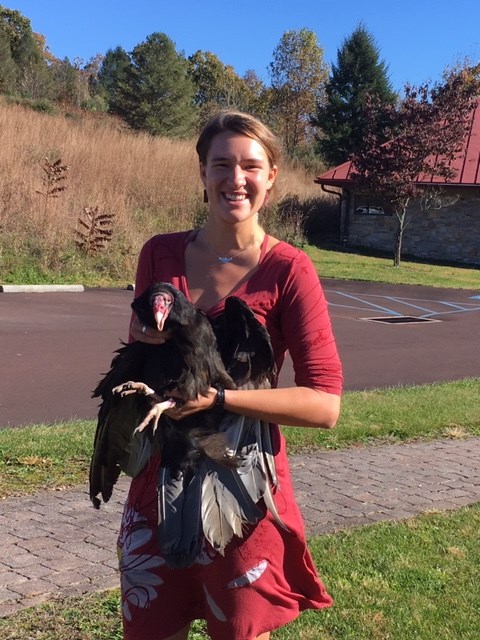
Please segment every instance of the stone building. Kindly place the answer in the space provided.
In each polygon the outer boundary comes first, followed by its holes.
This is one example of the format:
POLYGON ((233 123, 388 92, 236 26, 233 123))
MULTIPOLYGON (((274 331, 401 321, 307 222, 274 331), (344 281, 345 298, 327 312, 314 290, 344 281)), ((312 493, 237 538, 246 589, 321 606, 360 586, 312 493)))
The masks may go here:
MULTIPOLYGON (((480 266, 480 99, 471 115, 471 124, 463 151, 451 166, 457 173, 451 181, 433 176, 419 175, 415 181, 431 193, 438 193, 438 204, 422 213, 419 202, 412 202, 409 212, 409 222, 403 238, 403 255, 434 261, 441 261, 480 266)), ((352 169, 351 162, 346 162, 318 176, 315 180, 325 191, 337 193, 340 201, 340 239, 345 245, 367 248, 380 251, 393 252, 396 218, 384 203, 375 198, 375 193, 367 196, 356 193, 350 176, 352 169)))

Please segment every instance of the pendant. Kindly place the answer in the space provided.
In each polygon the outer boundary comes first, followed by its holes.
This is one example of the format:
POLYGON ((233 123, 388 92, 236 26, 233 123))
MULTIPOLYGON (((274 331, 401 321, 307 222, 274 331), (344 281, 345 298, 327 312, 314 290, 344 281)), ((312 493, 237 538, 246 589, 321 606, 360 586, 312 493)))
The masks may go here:
POLYGON ((218 261, 222 264, 224 264, 232 262, 233 258, 234 257, 224 257, 218 256, 218 261))

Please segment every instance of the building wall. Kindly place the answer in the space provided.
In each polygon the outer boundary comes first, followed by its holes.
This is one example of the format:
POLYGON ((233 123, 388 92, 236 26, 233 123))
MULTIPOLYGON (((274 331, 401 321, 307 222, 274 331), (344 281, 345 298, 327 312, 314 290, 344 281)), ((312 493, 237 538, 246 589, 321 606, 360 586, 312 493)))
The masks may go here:
MULTIPOLYGON (((463 195, 454 204, 436 210, 432 209, 422 214, 409 214, 409 222, 403 235, 402 255, 408 254, 418 258, 480 265, 480 191, 473 194, 463 195)), ((348 241, 349 245, 366 247, 382 251, 393 251, 396 222, 395 215, 361 215, 353 213, 355 208, 351 206, 348 218, 348 241)))

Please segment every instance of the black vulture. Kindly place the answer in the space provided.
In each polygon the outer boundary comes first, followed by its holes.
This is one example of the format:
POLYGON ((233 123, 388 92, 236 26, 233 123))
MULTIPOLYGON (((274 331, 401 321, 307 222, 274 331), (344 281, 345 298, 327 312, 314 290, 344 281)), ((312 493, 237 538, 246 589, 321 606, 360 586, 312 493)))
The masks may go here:
POLYGON ((176 421, 161 412, 170 405, 169 393, 174 390, 185 401, 207 393, 210 386, 221 385, 228 389, 269 387, 274 373, 274 358, 268 333, 242 299, 231 296, 226 300, 224 313, 212 322, 179 291, 169 283, 156 283, 131 303, 142 323, 170 332, 170 338, 160 345, 135 342, 120 347, 109 370, 92 394, 102 399, 90 468, 90 498, 97 509, 100 505, 99 492, 105 502, 109 500, 121 470, 133 477, 139 473, 155 450, 160 451, 161 463, 158 480, 159 512, 158 540, 160 548, 170 566, 189 566, 201 550, 204 536, 221 554, 233 535, 242 537, 246 524, 254 524, 270 510, 280 526, 284 526, 277 513, 272 494, 277 482, 269 424, 256 419, 230 413, 219 406, 176 421), (158 411, 150 421, 152 403, 158 406, 158 411), (147 422, 153 422, 153 428, 146 427, 147 422))

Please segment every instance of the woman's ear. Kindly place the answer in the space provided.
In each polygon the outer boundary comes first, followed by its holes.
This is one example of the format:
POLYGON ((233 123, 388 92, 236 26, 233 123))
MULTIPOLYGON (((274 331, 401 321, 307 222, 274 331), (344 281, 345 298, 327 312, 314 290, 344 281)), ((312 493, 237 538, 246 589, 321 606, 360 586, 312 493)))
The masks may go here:
POLYGON ((200 163, 199 168, 200 176, 203 184, 205 188, 206 186, 206 168, 204 164, 202 163, 200 163))
POLYGON ((278 173, 278 169, 277 165, 273 165, 269 170, 267 186, 267 190, 270 190, 273 186, 275 182, 278 173))

